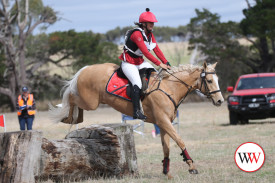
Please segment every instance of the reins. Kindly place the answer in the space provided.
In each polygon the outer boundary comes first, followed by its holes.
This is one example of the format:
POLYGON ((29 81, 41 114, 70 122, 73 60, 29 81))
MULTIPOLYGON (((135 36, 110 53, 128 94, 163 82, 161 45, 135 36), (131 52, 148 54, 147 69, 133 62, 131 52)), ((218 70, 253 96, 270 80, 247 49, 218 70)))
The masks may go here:
MULTIPOLYGON (((185 82, 180 79, 172 73, 171 73, 167 70, 165 70, 166 72, 175 78, 184 85, 185 85, 188 90, 185 95, 179 102, 177 105, 175 101, 170 95, 160 88, 160 84, 162 80, 163 79, 159 77, 161 72, 164 70, 162 68, 161 71, 158 73, 157 78, 160 78, 157 88, 153 90, 146 94, 148 95, 154 92, 159 90, 160 91, 164 93, 172 102, 175 108, 175 111, 177 111, 177 110, 180 105, 185 99, 187 96, 191 91, 193 87, 189 85, 185 82)), ((216 74, 216 72, 206 72, 203 70, 200 75, 201 79, 202 79, 200 89, 198 90, 197 91, 207 96, 207 98, 210 98, 212 93, 213 94, 218 92, 222 92, 220 90, 216 90, 211 92, 208 87, 206 81, 206 75, 209 74, 216 74), (201 92, 201 90, 204 85, 205 93, 201 92)))
POLYGON ((167 73, 174 77, 179 81, 186 86, 188 90, 184 97, 182 98, 178 104, 176 104, 175 100, 170 96, 172 95, 170 95, 160 88, 159 89, 160 85, 160 84, 162 80, 163 79, 159 77, 160 73, 164 70, 162 68, 161 71, 158 73, 157 78, 160 78, 157 88, 153 90, 146 94, 148 95, 155 91, 159 91, 158 90, 164 93, 172 102, 175 108, 175 111, 177 111, 177 110, 180 105, 184 100, 190 92, 191 91, 193 87, 189 85, 177 77, 173 74, 171 73, 167 70, 165 70, 167 73))

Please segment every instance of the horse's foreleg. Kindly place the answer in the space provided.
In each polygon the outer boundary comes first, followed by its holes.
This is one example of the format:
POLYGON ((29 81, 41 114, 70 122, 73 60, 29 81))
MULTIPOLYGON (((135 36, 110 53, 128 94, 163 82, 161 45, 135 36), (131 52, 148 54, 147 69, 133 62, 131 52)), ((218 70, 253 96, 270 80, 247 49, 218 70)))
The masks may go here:
POLYGON ((163 150, 164 155, 164 159, 162 160, 163 166, 163 174, 164 174, 168 176, 168 179, 171 179, 172 177, 169 172, 170 162, 169 155, 170 151, 169 147, 170 149, 170 137, 165 131, 160 128, 161 138, 163 150))
POLYGON ((192 174, 198 174, 198 171, 195 167, 192 159, 189 155, 186 149, 187 148, 185 148, 180 155, 184 156, 183 157, 183 161, 185 161, 189 166, 189 173, 192 174))
MULTIPOLYGON (((196 169, 192 159, 189 155, 186 149, 186 147, 183 141, 180 137, 176 132, 176 131, 173 126, 172 123, 167 120, 168 121, 162 121, 164 122, 157 125, 167 133, 169 134, 169 135, 177 144, 182 150, 181 156, 182 154, 183 158, 183 162, 184 160, 189 166, 189 173, 193 174, 197 174, 198 173, 197 169, 196 169)), ((169 153, 168 154, 169 156, 169 153)))
POLYGON ((170 138, 169 136, 164 130, 160 129, 161 139, 163 150, 164 156, 164 160, 162 161, 163 163, 163 173, 166 174, 169 172, 169 155, 170 151, 169 148, 170 142, 170 138))

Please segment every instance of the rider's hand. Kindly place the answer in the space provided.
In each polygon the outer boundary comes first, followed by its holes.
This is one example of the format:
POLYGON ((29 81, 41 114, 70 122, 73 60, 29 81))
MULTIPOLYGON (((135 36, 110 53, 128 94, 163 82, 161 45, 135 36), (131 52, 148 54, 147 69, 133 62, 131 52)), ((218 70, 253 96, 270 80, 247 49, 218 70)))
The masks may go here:
POLYGON ((168 69, 171 69, 171 65, 168 61, 166 64, 168 67, 168 69))
POLYGON ((169 66, 162 63, 159 65, 159 66, 164 69, 166 70, 170 67, 169 66))

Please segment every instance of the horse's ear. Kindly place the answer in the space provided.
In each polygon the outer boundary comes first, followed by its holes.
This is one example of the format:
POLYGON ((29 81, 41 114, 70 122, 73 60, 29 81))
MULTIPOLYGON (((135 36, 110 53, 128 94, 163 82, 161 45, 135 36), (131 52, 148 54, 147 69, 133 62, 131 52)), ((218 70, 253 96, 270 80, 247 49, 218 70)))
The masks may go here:
POLYGON ((216 62, 211 66, 214 68, 214 70, 217 64, 217 62, 216 62))
POLYGON ((203 64, 204 69, 208 68, 207 67, 207 64, 205 60, 203 64))

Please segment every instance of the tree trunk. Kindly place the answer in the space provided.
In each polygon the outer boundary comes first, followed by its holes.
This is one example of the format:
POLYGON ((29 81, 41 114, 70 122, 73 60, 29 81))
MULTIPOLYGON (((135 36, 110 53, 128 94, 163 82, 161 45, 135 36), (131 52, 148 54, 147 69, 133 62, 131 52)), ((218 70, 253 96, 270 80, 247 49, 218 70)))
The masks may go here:
POLYGON ((35 183, 35 176, 37 176, 39 172, 39 166, 40 162, 41 152, 42 132, 36 131, 22 131, 18 132, 0 133, 0 182, 7 183, 35 183))
MULTIPOLYGON (((29 36, 37 26, 41 25, 53 24, 57 20, 56 13, 49 7, 42 7, 45 9, 38 14, 37 13, 38 19, 31 14, 29 10, 29 6, 35 5, 35 1, 29 4, 29 0, 25 0, 24 3, 19 3, 23 1, 18 0, 14 1, 5 0, 1 0, 0 4, 0 14, 1 18, 0 25, 0 45, 3 46, 5 60, 4 58, 3 63, 5 66, 5 78, 4 78, 7 82, 4 87, 4 89, 8 89, 15 99, 19 93, 22 86, 28 84, 29 79, 34 79, 32 78, 28 78, 28 75, 30 66, 27 67, 26 56, 26 41, 29 36)), ((15 110, 15 103, 11 96, 10 98, 13 110, 15 110)), ((9 95, 4 92, 0 90, 0 94, 9 95)), ((39 58, 36 58, 36 61, 40 63, 39 58)))
POLYGON ((17 99, 18 96, 17 95, 12 93, 12 94, 8 96, 10 99, 12 106, 11 111, 14 111, 12 112, 16 111, 16 105, 18 98, 17 99))
POLYGON ((108 124, 104 125, 92 125, 88 127, 73 131, 66 136, 66 139, 58 140, 49 140, 42 137, 42 132, 33 131, 6 133, 0 134, 0 182, 24 182, 45 181, 49 179, 59 182, 66 181, 77 181, 100 177, 119 177, 127 175, 133 176, 138 175, 137 163, 132 125, 127 124, 108 124))
POLYGON ((19 86, 21 87, 26 85, 27 84, 26 81, 26 74, 25 57, 25 40, 24 33, 22 32, 20 32, 19 37, 19 52, 18 50, 19 56, 18 60, 19 64, 19 68, 20 74, 19 73, 20 79, 20 84, 19 86))
POLYGON ((119 176, 128 175, 137 175, 137 169, 136 154, 135 152, 133 134, 131 126, 122 124, 109 124, 104 126, 94 125, 74 131, 68 134, 64 140, 51 140, 43 139, 42 146, 42 166, 40 177, 35 177, 39 180, 46 180, 51 179, 55 181, 77 181, 90 178, 119 176))

